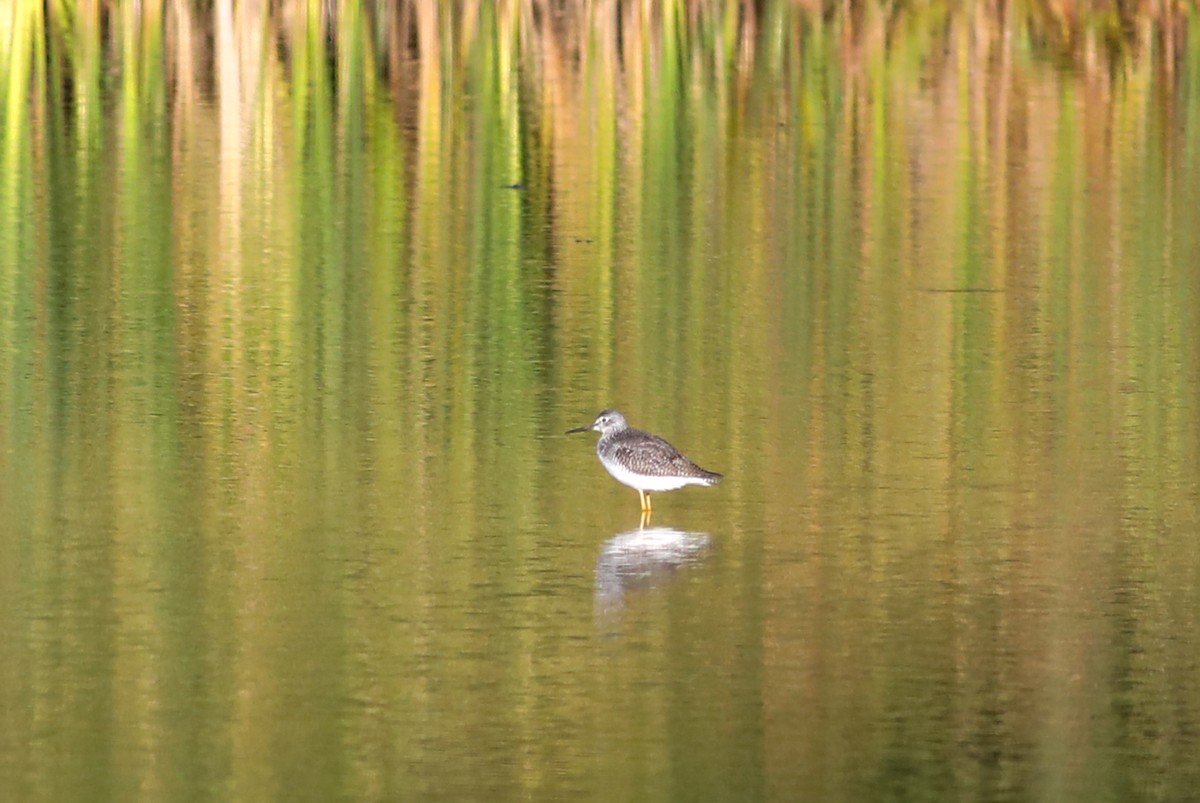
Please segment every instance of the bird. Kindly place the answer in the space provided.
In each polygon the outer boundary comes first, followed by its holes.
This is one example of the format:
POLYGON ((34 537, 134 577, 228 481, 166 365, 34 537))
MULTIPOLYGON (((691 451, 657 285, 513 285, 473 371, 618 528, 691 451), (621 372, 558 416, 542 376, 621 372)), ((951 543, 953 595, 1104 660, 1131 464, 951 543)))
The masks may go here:
POLYGON ((651 512, 650 493, 674 490, 689 485, 713 486, 720 482, 724 475, 699 467, 661 437, 630 427, 624 415, 614 408, 601 411, 592 424, 570 429, 565 434, 595 431, 602 433, 596 448, 600 463, 618 481, 638 491, 643 516, 648 517, 651 512))

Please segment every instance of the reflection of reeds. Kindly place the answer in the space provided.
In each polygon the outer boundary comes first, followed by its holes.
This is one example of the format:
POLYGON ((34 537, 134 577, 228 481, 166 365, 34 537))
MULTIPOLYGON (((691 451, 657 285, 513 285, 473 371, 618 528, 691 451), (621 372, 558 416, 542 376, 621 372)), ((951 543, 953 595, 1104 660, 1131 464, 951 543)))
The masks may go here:
MULTIPOLYGON (((152 610, 202 610, 244 645, 219 658, 243 700, 233 755, 261 757, 276 719, 265 701, 279 634, 270 611, 306 609, 314 597, 347 614, 347 631, 401 667, 410 646, 377 640, 369 611, 388 610, 384 628, 430 616, 435 588, 476 588, 478 577, 447 576, 445 555, 466 554, 495 521, 516 522, 502 552, 520 561, 539 520, 578 502, 555 499, 538 433, 559 406, 593 410, 618 396, 696 433, 697 450, 730 454, 734 515, 794 522, 801 488, 817 512, 840 487, 886 504, 880 477, 904 478, 926 510, 970 509, 969 489, 1027 480, 1032 498, 1076 457, 1061 428, 1112 433, 1119 446, 1088 465, 1132 465, 1128 507, 1175 516, 1162 476, 1183 476, 1196 464, 1195 227, 1200 46, 1189 5, 1112 3, 533 2, 408 3, 17 0, 0 6, 0 470, 5 483, 0 530, 25 532, 24 510, 36 510, 33 564, 63 568, 60 586, 104 602, 109 570, 62 564, 59 531, 152 535, 105 558, 127 577, 171 575, 152 610), (389 580, 355 601, 322 578, 329 556, 360 548, 354 531, 398 534, 389 580), (294 543, 329 535, 298 606, 262 604, 261 595, 288 594, 263 578, 295 558, 294 543), (190 526, 204 533, 195 566, 164 545, 190 526), (100 482, 103 506, 81 525, 70 502, 100 482), (1108 343, 1113 362, 1080 360, 1081 348, 1108 343), (237 532, 229 571, 214 533, 237 532), (961 296, 931 292, 958 288, 1004 292, 961 296)), ((865 537, 859 555, 822 554, 761 569, 765 575, 877 567, 865 537)), ((1028 523, 995 539, 1013 571, 1041 563, 1028 523)), ((168 690, 135 653, 122 653, 115 689, 168 690)), ((130 723, 188 706, 145 706, 130 696, 116 706, 130 723)), ((1029 610, 1018 601, 1002 615, 1018 636, 1029 610)), ((864 622, 885 609, 864 582, 864 622)), ((765 624, 767 642, 803 630, 765 624)), ((265 790, 249 782, 231 796, 259 799, 265 790)), ((811 544, 830 537, 814 514, 811 544)), ((446 710, 446 731, 461 730, 457 711, 446 710)), ((45 755, 84 755, 53 742, 45 755)))
MULTIPOLYGON (((138 3, 12 2, 0 16, 3 151, 4 259, 15 265, 31 255, 28 220, 49 221, 54 199, 31 191, 47 153, 68 154, 83 181, 97 180, 95 160, 115 153, 131 188, 147 177, 140 148, 168 148, 172 165, 173 245, 179 255, 204 251, 204 259, 177 258, 179 292, 205 295, 206 332, 223 335, 201 365, 241 364, 257 339, 229 309, 243 304, 257 266, 245 264, 246 243, 265 241, 298 257, 297 275, 275 278, 277 320, 265 322, 283 348, 306 353, 317 344, 291 342, 335 326, 353 292, 340 262, 349 247, 326 223, 347 203, 376 227, 403 235, 378 238, 377 264, 407 265, 413 371, 435 370, 422 356, 453 345, 475 348, 475 363, 498 360, 554 316, 608 345, 625 332, 655 331, 656 320, 619 320, 611 311, 649 315, 622 300, 657 289, 642 283, 672 281, 695 302, 687 320, 666 320, 662 338, 704 322, 706 285, 621 269, 623 249, 674 263, 688 231, 709 231, 728 248, 740 241, 701 199, 737 193, 765 230, 778 229, 802 264, 826 265, 841 248, 833 221, 854 210, 859 260, 868 265, 879 238, 917 238, 904 246, 944 272, 968 263, 974 283, 1005 281, 1002 270, 1037 271, 1028 260, 1008 260, 1011 238, 919 240, 923 233, 898 229, 895 222, 915 213, 946 221, 950 231, 970 231, 973 219, 1008 220, 1012 203, 1052 206, 1057 172, 1082 162, 1096 183, 1115 182, 1109 129, 1121 130, 1120 143, 1176 136, 1177 81, 1198 69, 1190 6, 1176 3, 1088 3, 840 4, 701 2, 559 4, 517 0, 496 3, 212 2, 166 0, 138 3), (552 280, 568 292, 585 289, 596 304, 550 311, 535 282, 518 283, 491 264, 521 261, 516 242, 560 266, 552 280), (487 321, 492 339, 465 345, 418 322, 457 315, 470 327, 487 321), (969 142, 972 165, 940 159, 939 141, 969 142), (1037 77, 1062 75, 1061 92, 1033 83, 1032 60, 1052 64, 1037 77), (525 187, 492 204, 490 190, 501 182, 525 187), (903 162, 927 192, 888 170, 903 162), (559 247, 575 236, 595 241, 592 250, 559 247), (991 262, 962 259, 968 249, 990 249, 991 262), (981 210, 979 185, 1014 187, 990 194, 981 210), (761 135, 775 125, 795 134, 789 140, 761 135), (555 220, 553 231, 526 227, 529 220, 555 220), (501 248, 487 239, 499 230, 512 233, 501 248)), ((663 347, 701 359, 701 344, 628 338, 621 362, 647 370, 663 347)), ((849 273, 830 273, 826 307, 812 312, 848 321, 858 315, 849 273)), ((568 382, 588 370, 611 376, 613 349, 594 346, 584 361, 567 357, 560 368, 568 382)), ((428 375, 422 381, 469 386, 468 377, 428 375)), ((1163 171, 1173 174, 1181 149, 1165 147, 1163 171)), ((322 351, 325 368, 336 376, 342 355, 322 351)), ((769 276, 713 277, 764 286, 769 276)), ((545 341, 534 348, 535 363, 551 348, 545 341)))
MULTIPOLYGON (((1168 1, 1067 3, 1060 0, 950 4, 672 2, 563 5, 525 0, 500 2, 361 4, 353 2, 196 3, 191 0, 160 0, 136 4, 96 0, 37 2, 29 0, 0 13, 0 40, 6 160, 16 159, 21 123, 32 108, 66 108, 80 137, 94 137, 109 66, 116 63, 129 90, 166 79, 171 89, 163 110, 183 124, 206 96, 218 99, 226 166, 234 166, 264 123, 283 110, 274 102, 284 96, 297 120, 336 98, 342 112, 361 108, 364 95, 381 91, 391 96, 393 119, 417 130, 420 150, 443 147, 447 92, 457 92, 482 54, 493 66, 497 96, 511 113, 519 86, 522 107, 545 109, 554 131, 574 127, 581 114, 611 131, 619 102, 622 115, 646 121, 646 127, 625 131, 636 152, 659 153, 649 164, 670 167, 679 103, 703 100, 719 113, 764 101, 748 94, 754 74, 768 74, 785 90, 774 100, 782 109, 800 108, 809 122, 827 115, 829 93, 875 94, 880 70, 935 80, 953 66, 945 63, 949 40, 962 41, 974 70, 965 80, 1012 84, 1012 70, 1028 54, 1069 68, 1103 90, 1118 75, 1154 70, 1173 77, 1187 52, 1191 5, 1168 1), (44 85, 27 104, 32 81, 44 85)), ((322 128, 296 125, 296 137, 322 136, 322 128)), ((225 176, 226 198, 236 206, 237 190, 225 176)))
MULTIPOLYGON (((67 154, 84 182, 98 179, 93 162, 115 153, 131 187, 146 178, 139 148, 168 148, 172 165, 173 243, 179 254, 205 251, 204 259, 178 259, 181 290, 207 293, 208 332, 221 331, 237 365, 255 338, 227 313, 245 301, 247 242, 266 241, 299 256, 298 274, 277 279, 274 310, 332 326, 351 292, 339 262, 348 245, 312 221, 331 221, 348 200, 378 228, 404 232, 400 238, 381 237, 377 260, 411 266, 412 340, 430 352, 448 346, 412 320, 450 316, 457 288, 467 288, 466 322, 506 336, 475 344, 485 362, 516 347, 551 314, 533 282, 519 285, 501 271, 468 272, 495 231, 513 233, 493 259, 521 261, 515 242, 562 262, 554 281, 567 290, 586 290, 596 305, 555 310, 566 326, 592 332, 600 344, 656 325, 653 320, 619 321, 611 312, 664 278, 638 271, 618 276, 623 249, 674 262, 686 231, 738 240, 700 199, 736 192, 756 214, 754 226, 780 228, 802 263, 824 265, 844 243, 828 239, 844 210, 859 211, 861 261, 880 237, 921 237, 895 228, 906 214, 933 215, 958 232, 982 216, 1002 221, 1026 186, 1052 187, 1063 156, 1082 160, 1099 183, 1114 173, 1106 131, 1115 126, 1129 142, 1180 130, 1149 113, 1174 117, 1180 77, 1198 70, 1190 5, 1166 2, 896 4, 764 2, 556 3, 515 0, 493 3, 238 2, 14 1, 0 13, 0 71, 5 261, 27 260, 31 241, 13 227, 50 219, 54 199, 31 191, 47 153, 67 154), (939 159, 938 142, 955 138, 971 143, 972 167, 939 159), (1031 60, 1051 63, 1039 76, 1063 75, 1062 94, 1031 84, 1031 60), (902 162, 933 192, 920 193, 887 169, 902 162), (1019 188, 988 196, 988 209, 976 209, 978 181, 1019 188), (499 204, 489 203, 491 184, 522 184, 499 204), (556 237, 594 240, 594 250, 562 249, 556 237), (761 136, 774 125, 795 133, 789 140, 761 136), (429 275, 430 265, 458 265, 460 273, 429 275), (556 221, 554 230, 529 229, 529 219, 556 221), (321 286, 319 299, 295 292, 296 286, 321 286), (1014 157, 1025 166, 1020 177, 1007 172, 1014 157), (838 165, 854 165, 853 174, 825 174, 838 165)), ((945 237, 907 245, 941 267, 962 263, 964 248, 991 248, 993 263, 969 262, 976 274, 1008 263, 1004 236, 988 244, 945 237)), ((830 316, 855 317, 848 275, 829 275, 830 316)), ((613 350, 594 347, 586 362, 564 361, 566 380, 587 369, 610 375, 613 350)), ((705 284, 679 285, 696 302, 688 320, 666 321, 667 334, 702 322, 705 284)), ((632 336, 621 361, 648 368, 661 347, 632 336)), ((269 327, 305 338, 321 326, 289 328, 283 317, 269 327)), ((699 359, 701 345, 672 342, 665 347, 699 359)), ((326 368, 336 375, 341 355, 325 353, 326 368)), ((463 376, 425 379, 468 384, 463 376)), ((1052 204, 1044 195, 1019 201, 1052 204)), ((226 360, 216 349, 203 362, 226 360)))
MULTIPOLYGON (((668 67, 675 47, 718 73, 756 63, 779 67, 808 31, 836 31, 846 63, 901 48, 961 21, 979 35, 994 40, 1016 37, 1053 60, 1085 69, 1099 69, 1127 57, 1137 57, 1153 41, 1167 57, 1173 57, 1183 43, 1193 13, 1191 4, 1169 0, 1066 2, 1062 0, 1025 0, 1015 3, 897 4, 772 2, 760 5, 733 1, 596 4, 582 3, 561 5, 543 0, 508 0, 493 7, 500 20, 513 20, 523 52, 543 58, 549 54, 584 54, 594 50, 606 27, 597 27, 598 18, 614 15, 622 24, 606 31, 626 66, 648 56, 652 68, 668 67)), ((494 5, 475 2, 444 4, 427 0, 389 4, 332 3, 282 0, 272 3, 233 4, 230 13, 270 21, 269 28, 280 30, 308 29, 316 38, 338 42, 346 16, 361 16, 362 40, 393 76, 404 61, 429 50, 429 20, 440 20, 439 45, 448 55, 465 53, 480 44, 481 14, 494 5)), ((98 66, 90 55, 122 38, 137 15, 143 28, 152 29, 164 13, 186 28, 197 24, 211 33, 202 40, 217 48, 224 3, 200 4, 190 0, 170 0, 125 4, 102 0, 54 0, 46 4, 47 25, 29 25, 42 14, 42 0, 14 0, 7 15, 0 13, 0 34, 10 56, 20 52, 33 27, 51 50, 94 71, 98 66)), ((284 36, 277 40, 285 56, 295 56, 298 40, 284 36)), ((250 68, 257 55, 253 50, 243 53, 243 68, 250 68)))

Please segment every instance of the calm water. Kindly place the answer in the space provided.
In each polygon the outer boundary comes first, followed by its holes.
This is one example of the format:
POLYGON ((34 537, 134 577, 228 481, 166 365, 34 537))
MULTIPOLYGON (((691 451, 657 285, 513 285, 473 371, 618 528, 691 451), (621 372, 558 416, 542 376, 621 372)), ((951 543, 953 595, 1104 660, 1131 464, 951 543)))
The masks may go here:
POLYGON ((1093 32, 1064 50, 1017 13, 911 11, 894 21, 812 16, 796 5, 766 3, 759 18, 667 3, 664 16, 642 16, 642 4, 549 12, 537 2, 456 11, 417 2, 376 18, 348 4, 334 25, 290 7, 264 19, 221 2, 80 13, 70 33, 33 3, 0 13, 3 145, 0 181, 0 797, 7 800, 1196 800, 1200 789, 1200 30, 1186 18, 1138 23, 1117 45, 1093 32), (594 456, 595 435, 562 435, 612 405, 727 480, 655 497, 651 527, 639 529, 637 493, 610 480, 594 456))

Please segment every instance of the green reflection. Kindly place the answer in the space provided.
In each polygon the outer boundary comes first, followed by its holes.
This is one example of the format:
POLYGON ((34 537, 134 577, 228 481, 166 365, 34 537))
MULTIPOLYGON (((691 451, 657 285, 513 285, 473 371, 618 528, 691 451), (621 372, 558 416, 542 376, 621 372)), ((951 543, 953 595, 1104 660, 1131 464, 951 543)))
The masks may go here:
POLYGON ((643 4, 217 3, 15 3, 0 14, 3 167, 0 190, 0 633, 0 787, 17 799, 265 799, 307 790, 314 799, 671 798, 1181 799, 1196 787, 1200 691, 1196 683, 1198 392, 1196 235, 1198 62, 1190 11, 1096 7, 856 6, 826 12, 791 3, 643 4), (556 436, 611 403, 730 479, 717 490, 656 499, 656 523, 712 537, 714 554, 624 598, 613 622, 596 615, 593 576, 600 546, 633 525, 627 493, 600 471, 587 447, 556 436))

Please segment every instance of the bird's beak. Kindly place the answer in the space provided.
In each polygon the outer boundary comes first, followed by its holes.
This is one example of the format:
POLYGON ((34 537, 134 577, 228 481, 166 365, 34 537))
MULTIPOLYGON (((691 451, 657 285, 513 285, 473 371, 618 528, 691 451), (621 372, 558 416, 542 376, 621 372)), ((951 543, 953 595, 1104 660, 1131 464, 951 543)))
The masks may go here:
POLYGON ((568 430, 565 434, 571 434, 589 431, 594 428, 594 424, 579 427, 568 430))

